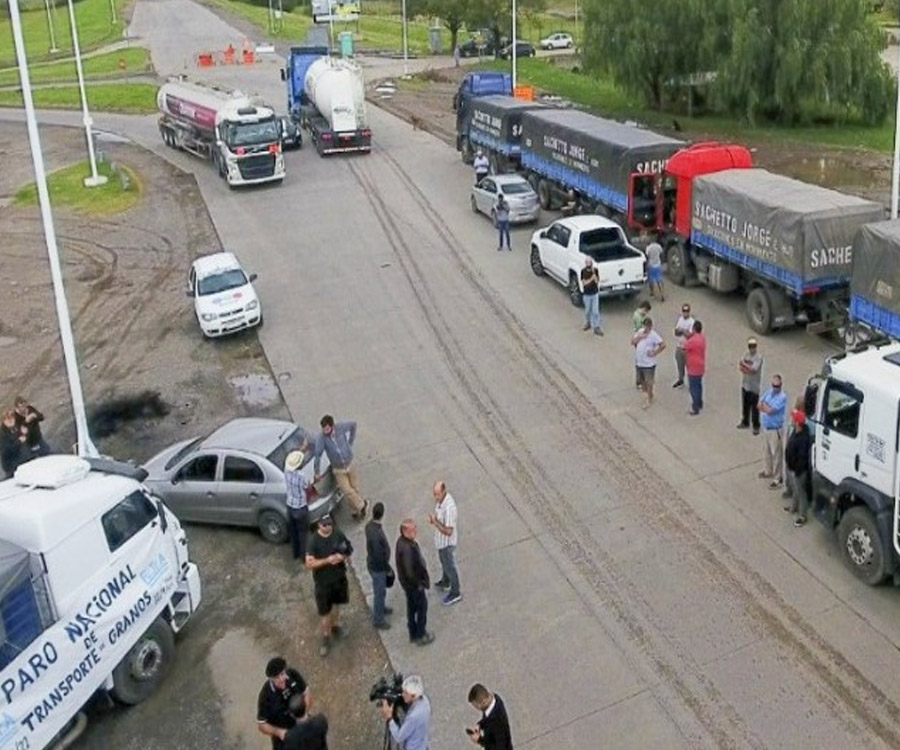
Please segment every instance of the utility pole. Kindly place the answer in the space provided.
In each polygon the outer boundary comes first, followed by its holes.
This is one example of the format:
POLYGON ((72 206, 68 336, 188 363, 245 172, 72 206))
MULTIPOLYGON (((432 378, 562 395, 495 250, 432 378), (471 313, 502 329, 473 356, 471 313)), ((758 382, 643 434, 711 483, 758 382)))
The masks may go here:
POLYGON ((47 14, 48 23, 50 40, 50 48, 49 52, 52 54, 59 52, 56 42, 54 25, 52 15, 50 0, 45 0, 45 6, 47 14))

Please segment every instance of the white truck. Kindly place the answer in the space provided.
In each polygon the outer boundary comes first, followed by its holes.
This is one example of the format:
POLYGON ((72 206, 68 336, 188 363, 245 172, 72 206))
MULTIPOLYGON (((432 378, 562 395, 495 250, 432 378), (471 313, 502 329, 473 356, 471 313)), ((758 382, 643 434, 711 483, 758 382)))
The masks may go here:
POLYGON ((548 275, 568 289, 572 305, 582 306, 582 289, 580 274, 588 256, 593 260, 600 280, 600 297, 635 296, 643 287, 646 280, 646 259, 643 252, 630 244, 621 226, 612 220, 596 215, 576 215, 561 219, 534 233, 531 239, 530 262, 533 272, 538 276, 548 275))
POLYGON ((149 696, 167 673, 174 657, 174 638, 201 602, 201 585, 198 567, 189 560, 186 536, 175 516, 142 485, 145 470, 109 461, 55 455, 36 459, 19 467, 13 478, 0 482, 0 747, 4 750, 42 750, 59 741, 71 742, 87 724, 81 709, 97 690, 107 690, 123 704, 136 704, 149 696))
POLYGON ((864 346, 829 359, 823 375, 812 379, 807 390, 807 405, 816 404, 813 419, 815 437, 813 451, 813 509, 818 519, 829 528, 837 530, 842 557, 858 578, 870 585, 876 585, 889 576, 900 577, 900 451, 898 427, 900 423, 900 343, 864 346))
POLYGON ((285 166, 281 143, 281 123, 273 110, 238 91, 223 89, 179 76, 169 79, 158 91, 159 128, 162 139, 169 146, 210 160, 220 176, 232 187, 270 182, 282 182, 285 176, 285 166))

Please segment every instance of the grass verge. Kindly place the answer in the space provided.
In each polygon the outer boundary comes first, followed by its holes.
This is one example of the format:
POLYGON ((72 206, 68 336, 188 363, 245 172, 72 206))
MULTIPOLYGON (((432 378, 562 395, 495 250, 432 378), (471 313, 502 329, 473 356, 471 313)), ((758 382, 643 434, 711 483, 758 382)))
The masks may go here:
MULTIPOLYGON (((156 85, 147 83, 95 85, 87 87, 88 104, 92 110, 133 114, 148 114, 156 111, 156 96, 158 89, 156 85)), ((78 86, 69 87, 51 87, 34 89, 33 94, 35 106, 39 108, 60 109, 79 109, 81 104, 78 86)), ((0 91, 0 106, 15 107, 23 107, 22 95, 18 90, 0 91)))
MULTIPOLYGON (((127 173, 129 185, 127 189, 123 187, 121 180, 108 163, 98 163, 98 173, 108 176, 108 181, 103 185, 89 188, 84 186, 83 180, 91 174, 89 162, 82 162, 51 173, 47 178, 49 192, 52 205, 56 207, 64 207, 80 214, 94 216, 107 216, 125 211, 131 208, 140 200, 142 189, 136 174, 127 167, 119 164, 119 169, 127 173)), ((37 186, 33 183, 18 190, 15 195, 15 204, 23 206, 37 205, 37 186)))
MULTIPOLYGON (((133 47, 89 57, 83 59, 83 70, 86 79, 111 76, 144 73, 152 70, 149 53, 145 48, 133 47)), ((77 78, 75 63, 74 59, 63 61, 31 65, 29 70, 32 84, 52 82, 75 82, 77 78)), ((17 68, 0 69, 0 86, 20 85, 19 73, 17 68)))

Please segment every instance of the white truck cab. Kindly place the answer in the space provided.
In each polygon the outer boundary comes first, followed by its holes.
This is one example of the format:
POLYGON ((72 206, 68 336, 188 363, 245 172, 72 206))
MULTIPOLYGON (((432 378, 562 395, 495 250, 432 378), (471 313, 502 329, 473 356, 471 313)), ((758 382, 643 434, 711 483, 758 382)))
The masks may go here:
POLYGON ((878 584, 888 576, 900 572, 900 540, 898 534, 900 477, 900 344, 867 347, 828 359, 826 375, 810 387, 818 389, 815 411, 815 439, 813 451, 813 504, 817 517, 828 526, 837 530, 843 558, 857 576, 870 585, 878 584))
POLYGON ((5 750, 39 750, 83 727, 84 721, 75 721, 85 703, 98 689, 105 689, 124 704, 136 704, 150 695, 167 673, 174 657, 174 637, 201 602, 201 585, 198 567, 189 560, 186 536, 175 516, 141 484, 145 470, 110 461, 54 454, 19 466, 13 478, 0 483, 0 746, 5 750))

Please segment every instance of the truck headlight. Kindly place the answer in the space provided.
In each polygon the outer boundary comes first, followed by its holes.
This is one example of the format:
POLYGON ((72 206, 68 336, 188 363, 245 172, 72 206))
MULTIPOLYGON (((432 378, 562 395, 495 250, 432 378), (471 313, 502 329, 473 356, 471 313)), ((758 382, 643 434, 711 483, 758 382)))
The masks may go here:
POLYGON ((259 305, 258 300, 251 300, 246 306, 246 310, 255 310, 259 305))
POLYGON ((217 313, 201 313, 201 319, 206 322, 211 322, 217 319, 217 313))

